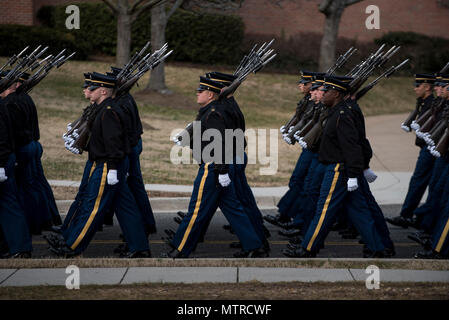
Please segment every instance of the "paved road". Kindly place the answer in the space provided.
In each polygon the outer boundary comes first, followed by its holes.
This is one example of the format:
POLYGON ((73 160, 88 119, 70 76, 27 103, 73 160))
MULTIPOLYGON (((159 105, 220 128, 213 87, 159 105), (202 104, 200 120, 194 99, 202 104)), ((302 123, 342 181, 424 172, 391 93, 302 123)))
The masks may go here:
MULTIPOLYGON (((204 243, 200 244, 197 249, 190 257, 195 258, 232 258, 233 253, 238 250, 229 248, 230 243, 237 240, 235 236, 224 230, 222 226, 228 222, 226 220, 221 212, 217 212, 214 217, 211 223, 204 243)), ((98 232, 83 256, 86 257, 116 257, 112 250, 121 242, 119 239, 120 229, 116 221, 113 227, 105 227, 103 232, 98 232)), ((357 240, 347 240, 340 237, 337 232, 331 232, 325 244, 325 248, 321 250, 319 257, 350 258, 358 258, 362 257, 362 247, 357 240)), ((168 246, 161 240, 161 236, 165 236, 164 229, 169 228, 176 230, 177 224, 173 220, 177 213, 156 213, 156 220, 158 224, 158 233, 150 236, 150 246, 154 257, 158 257, 163 251, 168 251, 168 246)), ((406 235, 415 229, 404 229, 389 225, 392 238, 396 245, 396 249, 397 253, 396 258, 411 258, 414 252, 421 249, 420 246, 408 239, 406 235)), ((284 257, 281 252, 288 242, 287 238, 278 235, 278 228, 267 223, 267 226, 272 235, 270 239, 271 247, 271 252, 270 257, 284 257)), ((55 256, 47 249, 48 246, 42 236, 33 236, 33 243, 34 251, 33 258, 50 258, 55 256)), ((381 206, 386 216, 390 216, 396 214, 400 207, 396 205, 381 206)), ((275 214, 274 210, 264 210, 262 214, 275 214)))

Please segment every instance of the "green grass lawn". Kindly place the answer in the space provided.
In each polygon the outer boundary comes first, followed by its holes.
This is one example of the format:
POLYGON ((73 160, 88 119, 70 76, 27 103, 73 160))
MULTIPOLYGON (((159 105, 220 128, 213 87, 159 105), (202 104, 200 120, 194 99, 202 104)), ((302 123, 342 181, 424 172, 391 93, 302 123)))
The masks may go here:
MULTIPOLYGON (((173 144, 170 140, 171 131, 176 128, 182 129, 189 122, 195 118, 198 107, 195 102, 195 90, 198 84, 199 76, 211 70, 204 67, 190 67, 179 65, 167 65, 166 70, 166 83, 173 94, 164 96, 156 93, 142 93, 149 79, 148 73, 133 90, 144 126, 144 151, 141 157, 144 179, 146 183, 192 184, 198 165, 175 165, 170 162, 169 155, 173 144)), ((80 180, 87 155, 76 156, 65 150, 61 136, 66 130, 66 125, 77 118, 88 103, 82 95, 83 72, 95 71, 100 72, 109 71, 110 64, 101 62, 69 61, 62 67, 51 72, 30 94, 36 103, 38 110, 41 134, 41 142, 44 147, 43 165, 48 179, 61 179, 80 180)), ((250 75, 237 91, 236 97, 245 116, 247 128, 261 128, 278 130, 293 114, 297 102, 301 97, 296 85, 299 76, 263 72, 256 75, 250 75)), ((397 77, 383 81, 362 99, 360 104, 366 116, 383 114, 408 112, 414 108, 415 102, 412 78, 397 77)), ((260 164, 252 164, 248 166, 247 173, 250 184, 260 186, 276 186, 286 184, 300 152, 299 146, 289 146, 278 136, 279 155, 278 171, 276 175, 259 175, 260 164)), ((215 71, 229 72, 233 71, 220 69, 215 71)), ((4 62, 6 58, 1 58, 0 63, 4 62)))

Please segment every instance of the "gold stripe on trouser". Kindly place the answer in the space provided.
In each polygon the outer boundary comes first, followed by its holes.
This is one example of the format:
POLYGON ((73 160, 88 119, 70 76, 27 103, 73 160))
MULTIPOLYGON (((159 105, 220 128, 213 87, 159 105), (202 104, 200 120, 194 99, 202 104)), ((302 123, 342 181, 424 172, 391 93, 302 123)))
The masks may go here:
POLYGON ((185 244, 193 226, 197 217, 198 213, 201 203, 204 186, 208 173, 208 167, 209 163, 206 163, 204 168, 204 172, 201 181, 197 197, 197 199, 195 207, 194 212, 188 226, 186 231, 180 244, 178 247, 178 251, 182 251, 183 248, 185 244))
POLYGON ((442 248, 444 242, 448 234, 449 230, 449 218, 448 221, 447 220, 444 230, 443 228, 443 232, 438 242, 435 250, 436 252, 440 252, 442 248))
POLYGON ((96 162, 94 162, 92 166, 90 171, 89 178, 89 180, 94 171, 96 167, 96 162))
POLYGON ((81 242, 95 217, 98 211, 106 183, 107 173, 107 165, 108 164, 104 163, 103 171, 98 195, 97 196, 95 203, 94 208, 80 234, 74 243, 72 244, 71 249, 74 250, 79 244, 81 242))
POLYGON ((307 250, 310 251, 313 244, 321 228, 325 218, 327 210, 333 194, 339 175, 339 171, 340 164, 337 164, 334 170, 334 176, 329 193, 326 199, 318 224, 312 237, 307 247, 307 250))

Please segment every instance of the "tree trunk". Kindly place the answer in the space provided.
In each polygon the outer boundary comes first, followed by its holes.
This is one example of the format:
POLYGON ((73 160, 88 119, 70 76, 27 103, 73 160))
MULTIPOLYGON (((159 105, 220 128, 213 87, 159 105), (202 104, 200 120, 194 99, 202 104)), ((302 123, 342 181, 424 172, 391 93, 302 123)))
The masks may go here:
POLYGON ((344 5, 339 4, 339 1, 335 1, 331 6, 328 13, 326 14, 324 30, 320 48, 319 71, 324 72, 335 63, 336 42, 337 42, 339 26, 342 14, 344 10, 344 5))
POLYGON ((131 35, 131 23, 132 25, 131 16, 127 12, 127 5, 126 1, 120 0, 118 4, 117 29, 117 40, 116 57, 116 61, 117 67, 121 67, 129 61, 130 57, 131 35))
MULTIPOLYGON (((164 45, 166 41, 165 33, 167 22, 166 4, 162 4, 151 9, 151 37, 152 51, 158 49, 164 45)), ((161 93, 169 93, 168 89, 165 82, 165 73, 164 64, 162 61, 155 69, 151 71, 150 79, 148 84, 145 90, 150 90, 157 91, 161 93)))

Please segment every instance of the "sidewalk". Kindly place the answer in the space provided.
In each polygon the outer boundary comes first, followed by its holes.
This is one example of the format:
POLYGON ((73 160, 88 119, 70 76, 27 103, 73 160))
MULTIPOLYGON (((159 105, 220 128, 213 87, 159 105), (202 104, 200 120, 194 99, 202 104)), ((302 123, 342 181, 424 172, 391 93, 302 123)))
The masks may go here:
MULTIPOLYGON (((405 198, 412 172, 375 172, 378 176, 377 180, 370 185, 373 194, 380 205, 401 204, 405 198)), ((161 212, 172 212, 187 209, 190 200, 189 196, 192 191, 192 186, 180 185, 146 184, 145 187, 147 191, 174 192, 185 192, 187 197, 157 198, 151 198, 151 204, 154 211, 161 212)), ((278 202, 288 189, 287 185, 280 187, 253 187, 252 189, 258 205, 260 209, 275 209, 278 202)), ((49 180, 50 186, 79 187, 79 182, 75 181, 49 180)), ((73 200, 58 200, 57 202, 60 213, 66 213, 72 201, 73 200)), ((425 199, 426 195, 422 198, 425 199)))
MULTIPOLYGON (((369 275, 362 269, 336 269, 304 268, 282 268, 208 267, 132 267, 128 268, 80 268, 80 285, 122 285, 138 283, 200 283, 204 282, 219 283, 240 283, 252 281, 268 282, 289 282, 293 281, 306 282, 342 282, 365 281, 369 275)), ((0 287, 13 286, 38 286, 42 285, 65 286, 66 280, 71 272, 66 273, 64 268, 56 268, 54 269, 0 269, 0 287)), ((449 282, 449 271, 406 270, 390 269, 379 269, 380 282, 449 282)))

